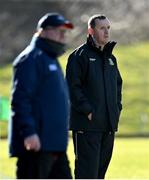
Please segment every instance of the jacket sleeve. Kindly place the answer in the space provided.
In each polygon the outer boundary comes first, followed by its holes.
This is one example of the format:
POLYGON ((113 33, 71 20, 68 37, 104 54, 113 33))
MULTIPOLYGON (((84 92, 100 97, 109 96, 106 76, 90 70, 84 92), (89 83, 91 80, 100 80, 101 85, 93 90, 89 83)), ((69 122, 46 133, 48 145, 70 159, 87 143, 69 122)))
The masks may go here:
POLYGON ((75 53, 74 53, 69 56, 67 65, 66 70, 66 77, 69 89, 70 96, 71 102, 71 104, 76 111, 83 113, 87 115, 93 110, 83 90, 83 84, 85 80, 87 68, 87 62, 85 62, 86 58, 85 60, 83 56, 76 55, 75 53))
POLYGON ((12 98, 11 102, 12 116, 13 121, 16 121, 12 123, 17 126, 21 134, 24 138, 35 133, 36 133, 35 126, 35 121, 32 115, 32 103, 35 96, 35 93, 37 85, 37 74, 35 65, 33 61, 30 61, 27 59, 24 60, 22 57, 22 61, 15 66, 14 67, 13 85, 12 92, 12 98))
POLYGON ((122 80, 118 67, 116 63, 117 69, 117 101, 120 112, 122 109, 122 80))

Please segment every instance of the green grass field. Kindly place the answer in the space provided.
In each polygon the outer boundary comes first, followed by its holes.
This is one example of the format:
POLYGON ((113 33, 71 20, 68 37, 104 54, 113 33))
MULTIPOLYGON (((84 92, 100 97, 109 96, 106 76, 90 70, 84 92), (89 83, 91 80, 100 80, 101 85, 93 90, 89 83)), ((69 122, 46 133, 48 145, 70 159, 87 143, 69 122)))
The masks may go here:
MULTIPOLYGON (((116 138, 115 145, 113 153, 113 156, 108 170, 106 175, 106 179, 149 179, 149 141, 148 139, 138 138, 116 138)), ((6 140, 1 140, 0 152, 0 179, 16 178, 15 177, 15 164, 16 160, 15 158, 9 159, 8 156, 8 145, 6 140)), ((73 174, 74 164, 74 158, 72 141, 70 138, 68 149, 68 154, 70 162, 70 164, 73 174)))

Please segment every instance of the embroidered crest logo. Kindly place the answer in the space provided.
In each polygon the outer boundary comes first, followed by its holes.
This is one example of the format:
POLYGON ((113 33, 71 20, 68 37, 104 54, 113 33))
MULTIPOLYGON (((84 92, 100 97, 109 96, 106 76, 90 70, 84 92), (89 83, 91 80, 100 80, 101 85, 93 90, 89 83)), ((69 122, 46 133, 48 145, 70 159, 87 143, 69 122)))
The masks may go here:
POLYGON ((109 65, 113 66, 114 64, 114 63, 111 58, 107 59, 109 60, 109 65))

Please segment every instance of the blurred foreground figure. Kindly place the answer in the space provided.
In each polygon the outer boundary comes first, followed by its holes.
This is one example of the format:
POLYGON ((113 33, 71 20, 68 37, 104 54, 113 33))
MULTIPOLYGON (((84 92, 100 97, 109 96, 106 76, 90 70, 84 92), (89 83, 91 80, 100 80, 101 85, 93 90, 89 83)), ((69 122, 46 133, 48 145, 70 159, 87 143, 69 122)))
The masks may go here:
POLYGON ((70 172, 69 163, 66 155, 66 151, 68 139, 68 125, 69 107, 68 102, 69 100, 67 87, 62 71, 58 62, 57 57, 63 54, 65 49, 65 35, 66 31, 73 28, 73 25, 61 15, 57 13, 48 13, 40 19, 37 26, 37 30, 30 44, 15 60, 13 64, 13 78, 12 95, 11 106, 12 114, 9 129, 9 135, 10 157, 18 157, 17 164, 17 173, 16 171, 17 178, 26 179, 51 179, 49 178, 63 179, 72 178, 70 172))
POLYGON ((115 131, 117 131, 120 113, 122 108, 121 101, 121 96, 122 80, 117 66, 117 62, 115 57, 113 56, 112 51, 116 43, 109 41, 110 35, 110 22, 107 17, 103 15, 98 14, 91 17, 88 22, 88 33, 87 42, 76 49, 69 57, 67 66, 66 71, 66 76, 68 83, 70 94, 71 104, 71 108, 70 127, 73 133, 73 137, 74 147, 76 157, 75 162, 75 178, 80 179, 103 179, 107 170, 112 154, 114 141, 115 131))

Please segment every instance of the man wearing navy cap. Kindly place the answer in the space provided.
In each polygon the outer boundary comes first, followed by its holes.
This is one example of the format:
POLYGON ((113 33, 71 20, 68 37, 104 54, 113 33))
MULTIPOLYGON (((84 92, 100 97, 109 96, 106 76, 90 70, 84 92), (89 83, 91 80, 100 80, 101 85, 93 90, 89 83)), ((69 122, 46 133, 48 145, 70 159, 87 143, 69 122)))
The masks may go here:
POLYGON ((72 178, 71 175, 67 157, 66 155, 66 151, 68 139, 68 125, 69 107, 68 102, 69 100, 66 82, 65 82, 61 68, 57 60, 57 57, 63 54, 65 50, 65 33, 68 29, 72 29, 73 25, 61 15, 57 13, 48 13, 39 20, 37 27, 37 32, 35 33, 31 42, 27 48, 17 56, 13 64, 13 72, 12 95, 11 106, 12 114, 9 126, 9 151, 11 157, 17 157, 17 170, 16 172, 17 178, 30 179, 64 178, 62 179, 72 178))

